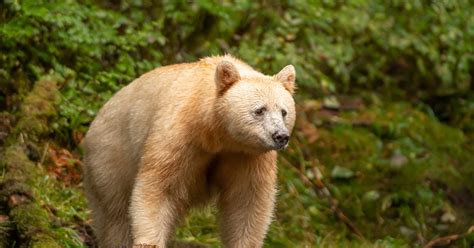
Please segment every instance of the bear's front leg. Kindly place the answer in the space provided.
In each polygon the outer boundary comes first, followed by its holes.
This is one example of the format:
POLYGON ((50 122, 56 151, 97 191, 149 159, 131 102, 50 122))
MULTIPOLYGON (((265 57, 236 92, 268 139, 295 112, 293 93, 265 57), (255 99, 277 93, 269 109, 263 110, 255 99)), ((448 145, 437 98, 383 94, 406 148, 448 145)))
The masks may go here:
POLYGON ((156 182, 156 178, 152 178, 151 175, 141 176, 138 174, 131 199, 130 208, 130 219, 134 243, 135 247, 145 247, 150 246, 158 248, 165 248, 170 236, 171 236, 177 223, 183 214, 183 211, 177 199, 163 190, 162 184, 156 182))
POLYGON ((270 223, 272 217, 276 192, 276 152, 272 151, 261 155, 224 154, 219 160, 214 180, 220 188, 220 195, 218 201, 218 205, 220 216, 221 235, 225 247, 237 248, 261 247, 270 223))
POLYGON ((204 153, 192 146, 183 146, 166 143, 155 142, 147 147, 144 153, 135 182, 131 198, 130 207, 130 220, 134 245, 154 245, 158 248, 165 248, 169 239, 174 233, 175 227, 184 216, 192 203, 192 196, 198 195, 199 190, 205 182, 205 166, 209 164, 210 157, 208 153, 204 153))

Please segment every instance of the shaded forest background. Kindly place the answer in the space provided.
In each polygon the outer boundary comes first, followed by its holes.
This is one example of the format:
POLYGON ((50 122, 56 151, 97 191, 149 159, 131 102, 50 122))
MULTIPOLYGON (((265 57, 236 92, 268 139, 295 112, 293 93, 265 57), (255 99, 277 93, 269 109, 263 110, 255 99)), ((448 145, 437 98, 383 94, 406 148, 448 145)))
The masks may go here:
MULTIPOLYGON (((412 247, 440 245, 471 248, 474 243, 474 17, 474 3, 468 0, 314 1, 162 1, 140 0, 124 1, 80 0, 45 1, 41 0, 7 1, 0 2, 0 247, 76 247, 93 246, 89 212, 83 194, 81 180, 81 140, 99 108, 119 89, 141 74, 157 66, 192 61, 204 56, 231 53, 267 74, 274 74, 286 64, 294 64, 297 71, 297 123, 290 146, 279 158, 279 193, 275 218, 266 240, 266 247, 412 247)), ((176 239, 194 245, 220 247, 214 207, 192 213, 177 231, 176 239)))

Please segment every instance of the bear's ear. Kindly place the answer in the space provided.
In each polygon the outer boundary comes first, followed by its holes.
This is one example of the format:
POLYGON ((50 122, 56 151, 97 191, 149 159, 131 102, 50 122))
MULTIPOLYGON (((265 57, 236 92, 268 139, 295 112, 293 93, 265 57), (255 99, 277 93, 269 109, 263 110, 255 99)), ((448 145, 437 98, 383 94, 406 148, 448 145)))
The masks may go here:
POLYGON ((226 61, 221 61, 217 66, 215 74, 215 82, 217 87, 217 91, 219 95, 221 95, 229 88, 235 83, 240 80, 240 75, 235 66, 230 62, 226 61))
POLYGON ((294 93, 295 89, 295 84, 296 74, 295 69, 293 65, 286 65, 280 72, 274 76, 274 78, 282 83, 286 90, 287 90, 292 94, 294 93))

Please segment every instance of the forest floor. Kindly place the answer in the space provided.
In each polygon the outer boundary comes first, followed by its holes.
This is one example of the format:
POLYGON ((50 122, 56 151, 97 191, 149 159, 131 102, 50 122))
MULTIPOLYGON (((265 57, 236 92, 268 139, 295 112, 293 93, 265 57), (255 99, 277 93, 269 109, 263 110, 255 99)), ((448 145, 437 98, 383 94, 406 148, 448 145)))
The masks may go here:
MULTIPOLYGON (((80 145, 89 125, 99 109, 115 92, 138 76, 159 66, 192 61, 214 54, 232 53, 269 76, 290 63, 297 67, 297 122, 288 148, 279 155, 279 191, 274 218, 265 242, 266 247, 474 247, 474 114, 473 73, 474 1, 224 1, 221 5, 213 1, 75 1, 51 1, 23 0, 0 2, 0 229, 0 247, 86 247, 95 245, 90 216, 82 185, 82 153, 80 145)), ((176 247, 220 247, 215 207, 192 211, 176 231, 176 247)))
MULTIPOLYGON (((375 96, 369 99, 343 96, 301 101, 297 104, 297 121, 290 147, 279 156, 279 191, 275 217, 266 239, 266 247, 432 247, 438 245, 452 245, 456 247, 471 247, 474 243, 474 136, 442 123, 427 109, 404 102, 385 103, 375 96)), ((66 145, 52 129, 59 110, 59 88, 54 80, 37 81, 32 91, 23 98, 16 113, 3 112, 0 116, 0 179, 0 247, 76 247, 95 246, 90 225, 91 221, 81 182, 82 166, 80 145, 84 131, 70 130, 73 140, 66 145)), ((193 211, 177 230, 176 239, 183 241, 175 245, 220 247, 214 207, 193 211)))

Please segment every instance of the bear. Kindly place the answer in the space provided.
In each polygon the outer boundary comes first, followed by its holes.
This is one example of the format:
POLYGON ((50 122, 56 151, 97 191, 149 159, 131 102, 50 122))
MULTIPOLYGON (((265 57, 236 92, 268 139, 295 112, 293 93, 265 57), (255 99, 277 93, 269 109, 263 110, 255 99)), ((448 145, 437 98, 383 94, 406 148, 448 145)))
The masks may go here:
POLYGON ((176 227, 190 209, 214 203, 218 210, 219 230, 221 239, 225 247, 262 247, 273 214, 276 194, 277 151, 286 148, 295 122, 295 103, 293 98, 296 76, 294 66, 289 65, 273 76, 264 75, 240 60, 230 55, 203 58, 194 63, 185 63, 160 67, 144 74, 117 92, 101 109, 91 124, 83 142, 84 156, 84 188, 92 213, 92 225, 99 247, 128 247, 146 245, 157 247, 166 247, 176 227))

